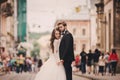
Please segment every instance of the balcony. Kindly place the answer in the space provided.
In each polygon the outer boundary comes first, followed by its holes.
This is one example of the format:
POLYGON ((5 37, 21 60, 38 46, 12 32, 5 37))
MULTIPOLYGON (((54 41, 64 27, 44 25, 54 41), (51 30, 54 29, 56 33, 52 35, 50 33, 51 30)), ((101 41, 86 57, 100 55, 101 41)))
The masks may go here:
POLYGON ((13 8, 11 4, 12 3, 6 3, 2 5, 1 10, 2 15, 6 17, 14 15, 13 14, 13 8))

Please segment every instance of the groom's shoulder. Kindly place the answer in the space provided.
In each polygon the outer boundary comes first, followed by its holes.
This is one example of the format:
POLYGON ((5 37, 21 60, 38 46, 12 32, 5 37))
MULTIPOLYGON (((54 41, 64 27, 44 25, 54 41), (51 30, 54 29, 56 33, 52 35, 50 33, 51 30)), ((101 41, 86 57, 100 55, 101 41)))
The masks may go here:
POLYGON ((67 29, 66 34, 68 34, 66 35, 71 34, 67 29))
POLYGON ((72 35, 68 30, 66 33, 66 36, 72 36, 72 35))
POLYGON ((68 31, 66 31, 66 34, 72 34, 68 31))

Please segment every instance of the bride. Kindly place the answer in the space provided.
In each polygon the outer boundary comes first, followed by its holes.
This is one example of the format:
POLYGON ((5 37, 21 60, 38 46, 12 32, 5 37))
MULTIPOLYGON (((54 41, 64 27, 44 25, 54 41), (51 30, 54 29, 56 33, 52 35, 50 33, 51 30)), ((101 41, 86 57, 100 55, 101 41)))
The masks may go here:
POLYGON ((66 76, 63 64, 58 64, 59 60, 60 62, 59 55, 59 49, 60 39, 60 35, 61 35, 59 30, 58 29, 54 29, 51 36, 51 40, 49 41, 51 41, 50 45, 52 50, 52 54, 50 54, 50 56, 48 60, 44 63, 40 70, 37 74, 34 80, 66 80, 66 76))

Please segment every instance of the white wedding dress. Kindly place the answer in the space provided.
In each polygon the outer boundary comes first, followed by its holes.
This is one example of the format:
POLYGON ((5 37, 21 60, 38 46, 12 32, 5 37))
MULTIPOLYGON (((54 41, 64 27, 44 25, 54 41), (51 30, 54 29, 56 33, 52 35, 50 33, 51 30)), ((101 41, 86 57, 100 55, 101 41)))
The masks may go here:
POLYGON ((54 43, 54 53, 50 54, 50 56, 48 60, 44 63, 40 70, 37 74, 34 80, 66 80, 66 76, 65 72, 64 67, 62 64, 58 65, 57 66, 57 62, 61 59, 59 59, 59 48, 60 40, 55 40, 54 43))

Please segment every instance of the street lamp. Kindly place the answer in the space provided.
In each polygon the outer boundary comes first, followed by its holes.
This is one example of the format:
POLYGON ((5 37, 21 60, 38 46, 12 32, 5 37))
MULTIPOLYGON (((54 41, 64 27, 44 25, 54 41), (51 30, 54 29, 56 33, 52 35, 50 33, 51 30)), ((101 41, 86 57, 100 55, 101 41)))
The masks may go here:
POLYGON ((102 1, 96 4, 95 5, 97 9, 96 13, 97 12, 98 19, 100 19, 100 22, 106 24, 106 22, 107 24, 106 19, 104 15, 104 3, 102 1))
POLYGON ((120 0, 117 0, 116 3, 116 12, 120 14, 120 0))
POLYGON ((104 50, 105 46, 104 47, 105 39, 104 41, 105 37, 106 36, 101 36, 105 34, 105 31, 106 27, 105 29, 106 19, 104 13, 104 1, 103 0, 99 0, 99 2, 95 4, 95 5, 97 9, 96 13, 97 11, 97 15, 98 19, 97 17, 98 23, 98 28, 96 29, 98 29, 97 33, 98 39, 97 45, 95 45, 99 48, 104 50), (103 26, 104 26, 104 27, 103 28, 103 26))
POLYGON ((105 3, 101 2, 96 4, 95 5, 97 9, 96 13, 97 12, 98 19, 102 19, 104 15, 104 4, 105 3))
POLYGON ((6 2, 6 4, 4 4, 1 8, 2 15, 6 16, 4 17, 12 16, 14 11, 13 10, 12 4, 10 2, 6 2))
POLYGON ((120 22, 120 0, 117 0, 115 4, 116 4, 116 17, 120 22))

